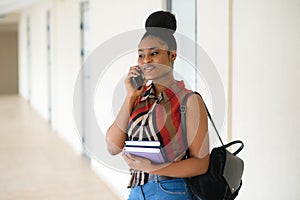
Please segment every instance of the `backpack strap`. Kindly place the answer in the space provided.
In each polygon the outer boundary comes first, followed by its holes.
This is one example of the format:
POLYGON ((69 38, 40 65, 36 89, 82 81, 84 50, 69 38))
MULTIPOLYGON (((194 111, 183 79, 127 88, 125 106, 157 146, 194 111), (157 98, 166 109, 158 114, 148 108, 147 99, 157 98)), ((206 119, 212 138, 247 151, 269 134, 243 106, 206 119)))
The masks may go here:
MULTIPOLYGON (((224 144, 216 127, 214 122, 206 105, 201 95, 197 92, 193 92, 195 91, 188 93, 187 93, 183 99, 183 102, 182 100, 180 108, 181 116, 181 126, 182 132, 187 149, 188 150, 187 132, 186 131, 186 105, 188 97, 193 94, 196 94, 200 96, 202 100, 206 110, 211 123, 213 126, 216 133, 217 134, 220 141, 223 147, 224 145, 224 144)), ((189 152, 188 153, 189 155, 189 152)))

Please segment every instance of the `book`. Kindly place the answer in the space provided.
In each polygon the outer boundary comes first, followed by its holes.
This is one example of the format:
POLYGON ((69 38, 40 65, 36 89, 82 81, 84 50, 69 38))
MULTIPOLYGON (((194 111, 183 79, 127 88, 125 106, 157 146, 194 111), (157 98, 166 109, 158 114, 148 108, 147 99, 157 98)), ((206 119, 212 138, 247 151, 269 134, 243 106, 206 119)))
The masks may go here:
POLYGON ((154 163, 160 164, 165 162, 165 158, 162 149, 161 151, 160 142, 158 141, 126 141, 124 150, 126 154, 130 154, 146 158, 150 160, 154 163))
POLYGON ((159 148, 160 146, 160 142, 158 141, 125 141, 125 146, 138 147, 150 147, 159 148))

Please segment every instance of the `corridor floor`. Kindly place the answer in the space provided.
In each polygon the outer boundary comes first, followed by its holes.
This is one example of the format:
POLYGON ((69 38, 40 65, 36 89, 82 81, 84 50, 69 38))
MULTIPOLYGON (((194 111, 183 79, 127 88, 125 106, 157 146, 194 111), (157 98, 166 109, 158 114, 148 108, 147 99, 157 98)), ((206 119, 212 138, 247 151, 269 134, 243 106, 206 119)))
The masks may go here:
POLYGON ((30 106, 27 101, 16 95, 10 96, 0 96, 0 200, 97 200, 114 200, 118 199, 113 193, 90 168, 88 162, 82 157, 76 154, 56 133, 51 130, 48 122, 40 117, 30 106))

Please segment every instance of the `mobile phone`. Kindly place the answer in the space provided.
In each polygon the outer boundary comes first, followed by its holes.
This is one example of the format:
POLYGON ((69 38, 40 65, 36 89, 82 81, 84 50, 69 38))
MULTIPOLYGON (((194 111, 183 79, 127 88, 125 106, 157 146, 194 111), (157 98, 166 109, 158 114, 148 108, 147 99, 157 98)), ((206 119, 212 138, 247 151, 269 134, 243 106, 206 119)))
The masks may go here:
POLYGON ((142 87, 144 83, 144 78, 142 73, 140 69, 140 75, 136 77, 132 77, 131 79, 133 83, 133 84, 136 88, 136 89, 140 90, 142 87))

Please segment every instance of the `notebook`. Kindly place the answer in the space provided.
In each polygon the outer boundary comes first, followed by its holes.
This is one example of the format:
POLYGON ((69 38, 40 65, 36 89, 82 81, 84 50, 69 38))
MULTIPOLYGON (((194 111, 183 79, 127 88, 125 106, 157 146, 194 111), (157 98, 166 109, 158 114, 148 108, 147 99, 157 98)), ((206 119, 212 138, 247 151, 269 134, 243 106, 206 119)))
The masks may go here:
POLYGON ((161 150, 160 143, 159 141, 126 141, 125 144, 125 149, 124 147, 125 153, 126 153, 146 158, 150 160, 154 163, 160 164, 165 162, 165 159, 163 151, 161 150))

